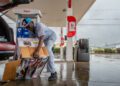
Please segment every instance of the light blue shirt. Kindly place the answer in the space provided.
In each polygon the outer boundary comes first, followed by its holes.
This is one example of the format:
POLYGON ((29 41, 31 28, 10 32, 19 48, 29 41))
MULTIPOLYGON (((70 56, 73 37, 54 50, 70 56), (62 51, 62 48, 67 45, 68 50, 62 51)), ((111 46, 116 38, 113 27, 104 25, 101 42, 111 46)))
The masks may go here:
POLYGON ((37 23, 36 26, 36 33, 39 38, 40 36, 44 35, 44 40, 52 39, 55 40, 56 38, 55 32, 49 28, 45 25, 41 23, 37 23))

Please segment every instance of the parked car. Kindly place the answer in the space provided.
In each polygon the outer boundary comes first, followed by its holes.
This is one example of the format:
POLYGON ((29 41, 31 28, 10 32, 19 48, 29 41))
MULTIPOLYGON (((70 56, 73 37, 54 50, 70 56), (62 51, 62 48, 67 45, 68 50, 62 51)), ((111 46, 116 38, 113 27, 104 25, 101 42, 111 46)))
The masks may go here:
POLYGON ((0 16, 0 60, 8 59, 10 57, 14 55, 15 48, 15 44, 14 39, 13 29, 9 27, 9 26, 4 19, 0 16))

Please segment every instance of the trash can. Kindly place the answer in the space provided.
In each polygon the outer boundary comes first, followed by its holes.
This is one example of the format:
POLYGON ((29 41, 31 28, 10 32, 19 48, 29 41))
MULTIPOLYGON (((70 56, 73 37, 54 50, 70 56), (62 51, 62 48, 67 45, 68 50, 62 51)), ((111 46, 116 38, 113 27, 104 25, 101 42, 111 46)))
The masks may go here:
POLYGON ((80 39, 79 41, 78 39, 76 46, 75 45, 74 56, 74 60, 78 62, 89 62, 90 58, 89 51, 89 40, 87 39, 80 39))

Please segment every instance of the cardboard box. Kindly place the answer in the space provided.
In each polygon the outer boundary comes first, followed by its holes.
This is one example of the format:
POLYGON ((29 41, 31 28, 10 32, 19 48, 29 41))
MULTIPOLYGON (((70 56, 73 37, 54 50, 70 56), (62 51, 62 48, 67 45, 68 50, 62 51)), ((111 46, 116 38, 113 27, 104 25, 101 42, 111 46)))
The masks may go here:
MULTIPOLYGON (((32 58, 33 53, 38 45, 39 40, 36 38, 18 38, 18 46, 20 50, 20 53, 22 58, 32 58)), ((40 48, 39 54, 40 58, 44 58, 48 57, 48 53, 47 49, 43 43, 41 50, 40 48)))
POLYGON ((1 81, 14 80, 16 79, 16 71, 18 67, 20 64, 20 60, 16 60, 16 61, 5 62, 1 64, 0 65, 0 79, 1 81))
MULTIPOLYGON (((22 59, 23 58, 32 58, 32 56, 36 48, 32 47, 20 47, 20 51, 22 59)), ((39 50, 39 54, 40 58, 45 58, 49 55, 48 54, 46 47, 42 47, 40 51, 39 50)))

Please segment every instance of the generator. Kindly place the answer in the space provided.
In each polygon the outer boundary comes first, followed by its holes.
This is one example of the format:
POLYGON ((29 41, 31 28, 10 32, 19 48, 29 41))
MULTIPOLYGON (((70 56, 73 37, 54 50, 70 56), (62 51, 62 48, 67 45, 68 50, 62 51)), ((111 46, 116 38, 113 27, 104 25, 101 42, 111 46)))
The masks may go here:
POLYGON ((81 62, 89 62, 90 58, 89 49, 89 40, 87 39, 79 39, 76 44, 74 50, 74 61, 81 62))

